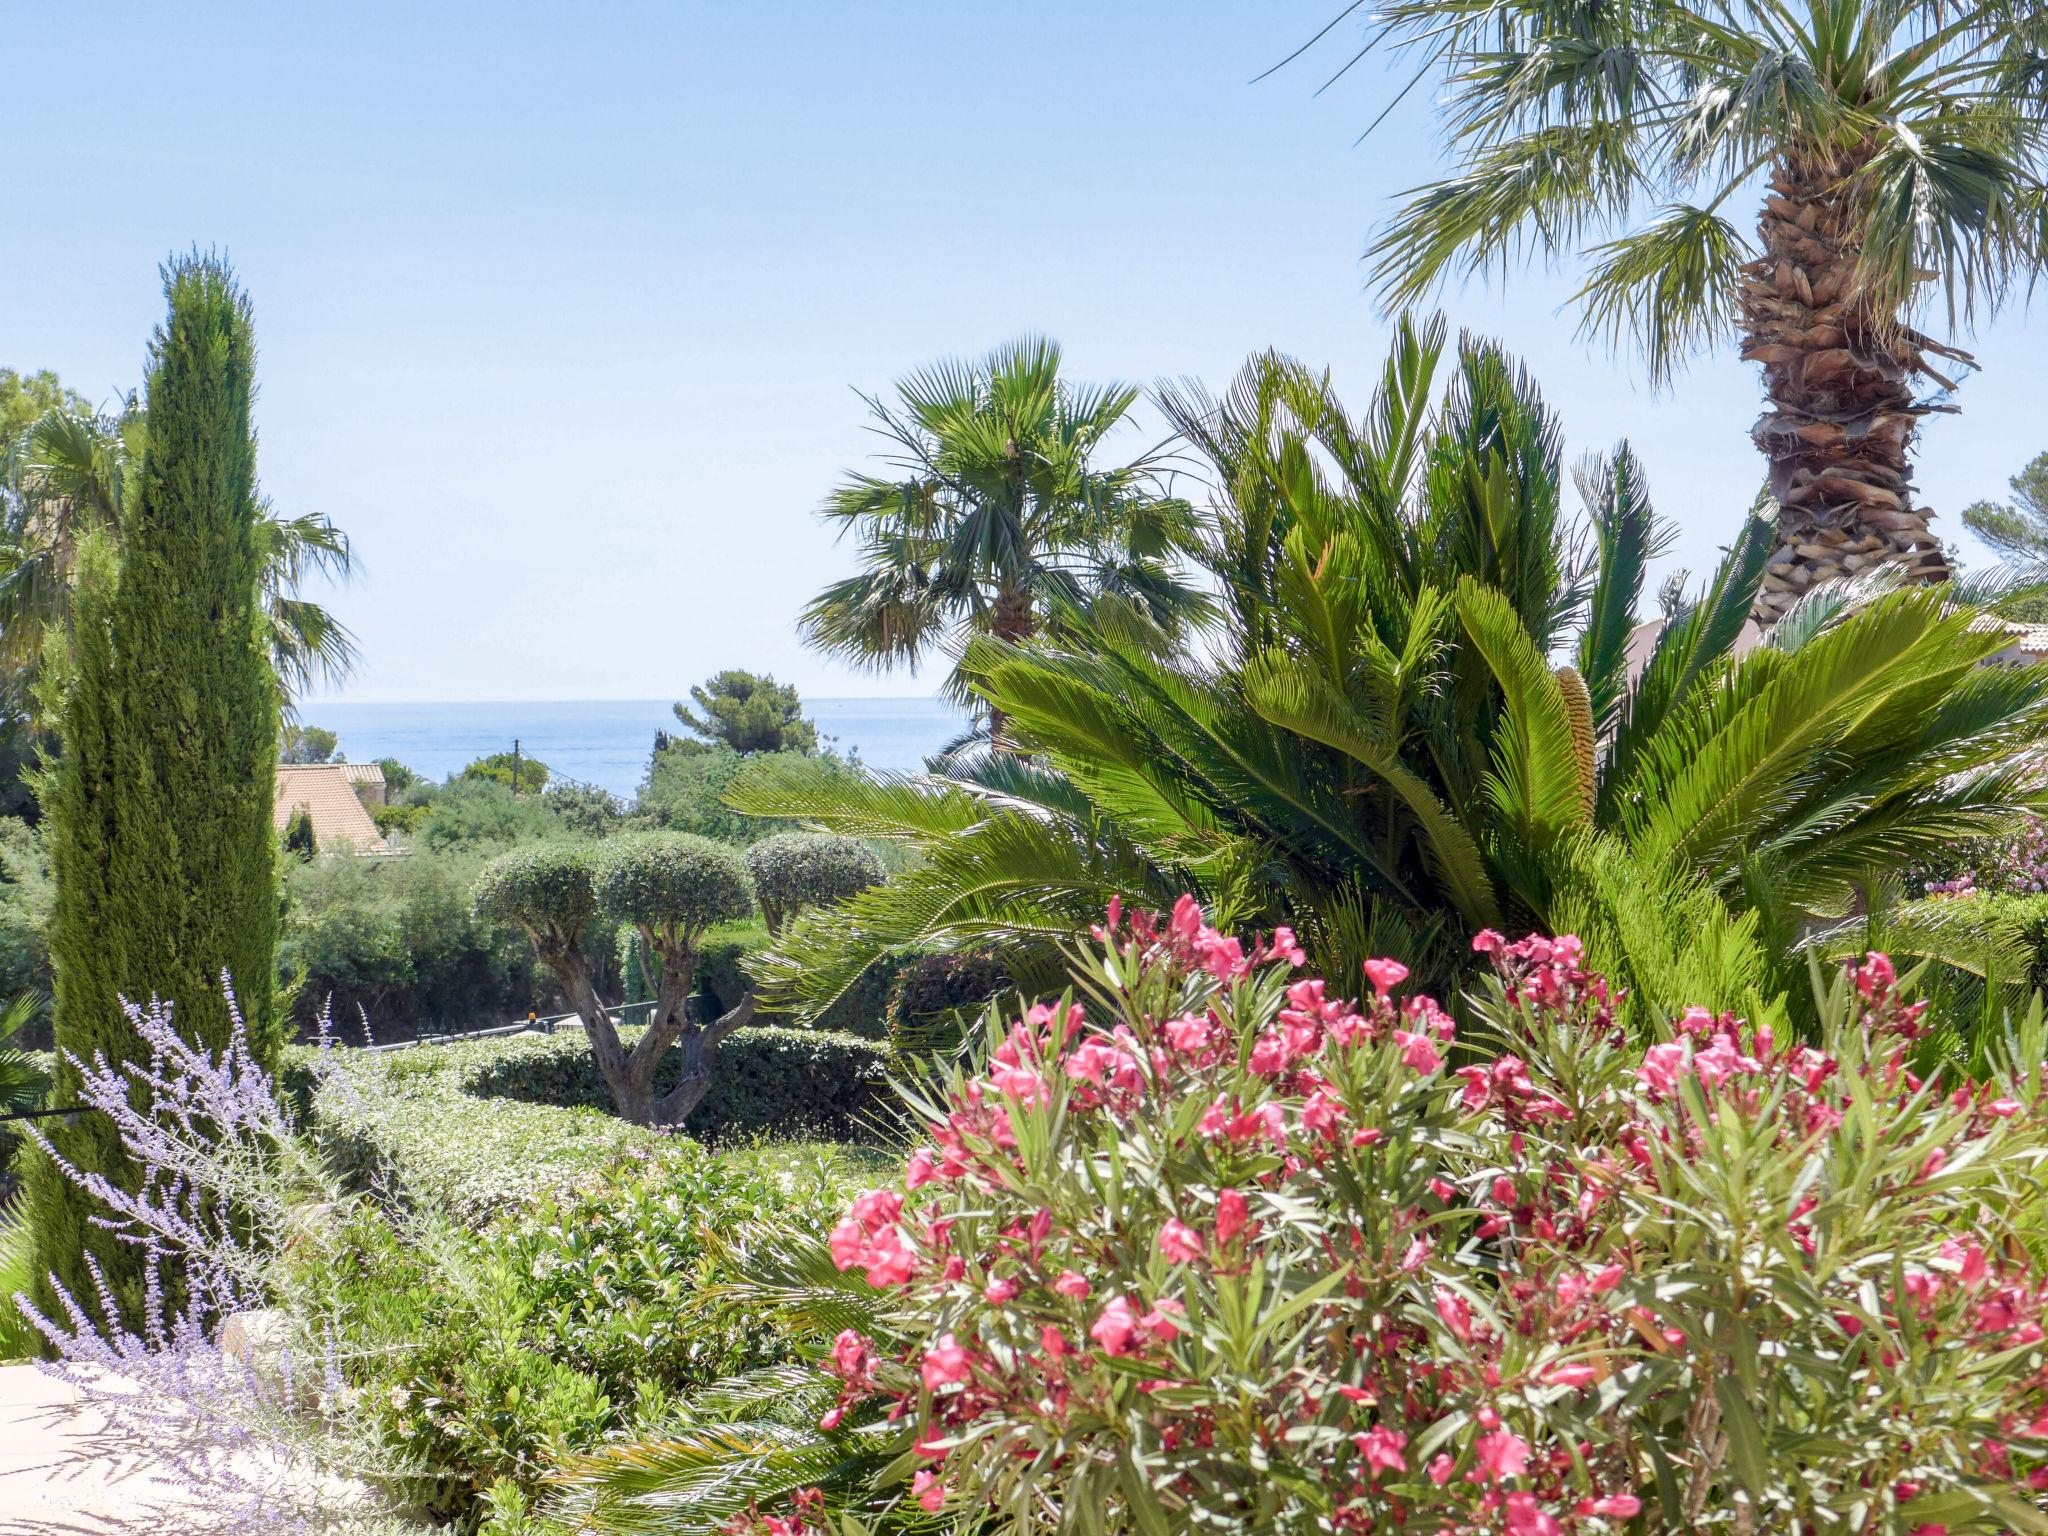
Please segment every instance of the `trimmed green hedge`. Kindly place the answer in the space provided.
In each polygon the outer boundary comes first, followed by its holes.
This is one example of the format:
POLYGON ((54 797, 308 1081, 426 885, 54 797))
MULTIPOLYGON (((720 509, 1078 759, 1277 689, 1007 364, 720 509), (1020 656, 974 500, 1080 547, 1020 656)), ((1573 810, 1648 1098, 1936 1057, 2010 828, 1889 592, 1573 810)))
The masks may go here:
MULTIPOLYGON (((322 1068, 317 1050, 291 1049, 281 1076, 286 1096, 308 1107, 311 1130, 353 1182, 409 1203, 437 1205, 472 1226, 537 1198, 566 1194, 625 1162, 656 1157, 686 1142, 617 1119, 581 1028, 569 1024, 551 1036, 523 1035, 375 1053, 336 1046, 322 1068)), ((686 1130, 702 1141, 740 1141, 757 1136, 868 1140, 889 1109, 886 1047, 842 1034, 757 1027, 737 1031, 719 1048, 717 1081, 686 1130)))
MULTIPOLYGON (((718 1048, 716 1082, 687 1125, 691 1135, 710 1140, 758 1134, 856 1140, 870 1134, 873 1115, 887 1106, 886 1076, 892 1053, 880 1044, 837 1032, 751 1027, 729 1036, 718 1048)), ((465 1091, 483 1098, 608 1109, 611 1099, 579 1027, 565 1024, 543 1046, 502 1053, 464 1073, 465 1091)), ((654 1077, 657 1094, 671 1088, 682 1063, 680 1053, 668 1056, 654 1077)))

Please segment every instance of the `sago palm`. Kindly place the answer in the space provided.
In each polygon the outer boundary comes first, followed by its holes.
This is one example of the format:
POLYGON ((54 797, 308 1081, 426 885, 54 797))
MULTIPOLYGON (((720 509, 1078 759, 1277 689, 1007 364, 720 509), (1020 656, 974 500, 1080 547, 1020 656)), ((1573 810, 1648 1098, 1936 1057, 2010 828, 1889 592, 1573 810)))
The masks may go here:
MULTIPOLYGON (((29 682, 40 661, 46 631, 67 629, 76 555, 81 539, 101 531, 118 540, 125 512, 139 491, 139 472, 146 445, 146 416, 133 400, 120 415, 101 415, 67 408, 47 411, 0 451, 0 483, 6 499, 4 535, 0 535, 0 659, 17 697, 31 697, 29 682)), ((298 595, 305 580, 316 574, 344 582, 357 567, 348 536, 321 514, 281 515, 266 500, 261 503, 255 531, 261 551, 264 612, 271 658, 288 702, 318 681, 340 682, 354 669, 356 654, 353 638, 327 607, 298 595)))
POLYGON ((2048 156, 2048 11, 2020 0, 1657 0, 1566 6, 1547 0, 1393 0, 1372 10, 1363 52, 1397 52, 1440 86, 1450 175, 1411 192, 1368 253, 1390 305, 1408 304, 1452 272, 1478 273, 1536 252, 1579 259, 1587 270, 1579 298, 1587 332, 1637 342, 1651 374, 1663 379, 1700 348, 1730 346, 1762 366, 1769 407, 1752 431, 1782 511, 1756 611, 1768 623, 1821 580, 1891 566, 1912 580, 1942 576, 1946 563, 1911 486, 1913 435, 1926 414, 1943 409, 1966 355, 1918 328, 1934 310, 1951 326, 2030 287, 2045 255, 2043 173, 2048 156))
POLYGON ((1320 376, 1277 356, 1256 359, 1224 401, 1168 390, 1160 402, 1209 461, 1217 491, 1201 559, 1222 597, 1220 624, 1197 654, 1126 606, 1097 605, 1093 621, 1029 646, 984 637, 970 648, 962 672, 1032 753, 966 776, 826 783, 789 768, 741 778, 731 793, 739 808, 912 843, 922 856, 907 873, 786 937, 770 961, 773 985, 822 1002, 891 944, 999 940, 1029 951, 1087 919, 1110 893, 1158 903, 1191 889, 1230 922, 1295 924, 1332 974, 1375 951, 1405 958, 1438 986, 1456 983, 1464 940, 1477 927, 1585 929, 1625 980, 1660 975, 1731 1007, 1788 993, 1795 947, 1856 912, 1870 876, 2041 801, 2023 761, 2048 712, 2048 672, 1980 668, 2002 642, 1958 590, 1831 586, 1795 608, 1763 648, 1734 654, 1772 547, 1768 519, 1753 516, 1703 597, 1666 621, 1647 655, 1629 657, 1633 612, 1657 537, 1639 466, 1625 446, 1580 477, 1590 507, 1583 525, 1564 515, 1558 433, 1533 384, 1492 347, 1464 343, 1440 405, 1432 384, 1447 351, 1443 329, 1402 324, 1374 406, 1354 420, 1320 376))
POLYGON ((1115 466, 1097 462, 1109 435, 1126 423, 1139 392, 1126 385, 1084 386, 1062 378, 1060 349, 1050 340, 1026 336, 977 360, 940 362, 899 382, 894 403, 867 396, 877 429, 890 442, 888 474, 853 473, 823 506, 822 515, 858 544, 860 572, 827 588, 803 612, 805 638, 826 652, 869 667, 915 666, 935 651, 954 661, 976 633, 1018 641, 1037 633, 1055 611, 1106 593, 1128 598, 1169 626, 1202 612, 1202 596, 1180 579, 1178 556, 1188 522, 1188 506, 1160 489, 1166 462, 1156 450, 1115 466))

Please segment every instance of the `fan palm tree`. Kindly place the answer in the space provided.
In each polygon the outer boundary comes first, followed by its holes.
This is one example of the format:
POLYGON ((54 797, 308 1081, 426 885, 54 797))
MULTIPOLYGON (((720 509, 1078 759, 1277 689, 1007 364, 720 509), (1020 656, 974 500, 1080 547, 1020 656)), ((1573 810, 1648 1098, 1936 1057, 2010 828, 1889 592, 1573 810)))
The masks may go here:
MULTIPOLYGON (((1632 617, 1658 536, 1639 465, 1625 445, 1580 476, 1590 513, 1582 525, 1563 514, 1558 431, 1532 382, 1490 345, 1463 343, 1440 406, 1432 386, 1447 351, 1443 327, 1402 324, 1373 408, 1352 419, 1321 376, 1274 355, 1255 359, 1225 400, 1169 389, 1160 403, 1210 463, 1219 492, 1200 559, 1221 594, 1221 622, 1196 656, 1128 605, 1107 604, 1031 647, 983 636, 968 649, 962 673, 1030 752, 949 776, 823 781, 793 765, 742 776, 728 793, 738 809, 909 843, 921 856, 907 873, 782 938, 765 976, 804 1007, 830 1000, 882 949, 911 942, 1005 943, 1025 955, 1089 920, 1110 894, 1161 905, 1188 889, 1236 924, 1292 922, 1331 974, 1351 974, 1367 953, 1393 954, 1448 990, 1469 961, 1463 940, 1478 927, 1581 931, 1651 1012, 1692 1001, 1758 1010, 1800 988, 1793 956, 1863 911, 1873 871, 1924 860, 1947 841, 2043 803, 2025 759, 2048 714, 2048 671, 1979 667, 2003 642, 1960 585, 1930 591, 1880 580, 1826 586, 1793 608, 1761 648, 1739 650, 1773 543, 1768 516, 1752 516, 1704 595, 1665 620, 1645 654, 1632 617)), ((1938 936, 1950 958, 1980 964, 1995 935, 1963 939, 1952 924, 1938 936)))
POLYGON ((1950 327, 2029 288, 2045 257, 2043 173, 2048 160, 2048 11, 2022 0, 1640 0, 1582 7, 1534 0, 1392 0, 1375 8, 1361 56, 1382 49, 1420 61, 1414 80, 1439 77, 1452 173, 1410 192, 1368 254, 1390 306, 1409 304, 1452 272, 1477 273, 1537 250, 1580 257, 1588 269, 1579 295, 1586 332, 1636 342, 1652 376, 1664 380, 1695 350, 1732 344, 1762 367, 1769 407, 1753 429, 1781 515, 1756 611, 1765 623, 1782 616, 1804 591, 1829 578, 1890 566, 1914 581, 1940 578, 1946 562, 1912 490, 1911 440, 1924 416, 1942 409, 1966 354, 1918 329, 1937 294, 1950 327), (1756 218, 1753 245, 1737 226, 1745 204, 1756 218))
MULTIPOLYGON (((1130 600, 1169 628, 1205 612, 1202 596, 1182 581, 1177 560, 1190 523, 1188 505, 1159 491, 1167 460, 1156 450, 1113 468, 1095 462, 1104 440, 1126 420, 1139 392, 1127 386, 1082 387, 1062 378, 1060 348, 1045 338, 1024 337, 974 361, 947 360, 900 381, 895 404, 865 396, 880 433, 891 441, 889 476, 854 472, 823 506, 822 515, 858 542, 862 569, 823 591, 803 612, 802 629, 812 645, 862 666, 914 668, 935 649, 955 660, 975 633, 1018 642, 1038 633, 1052 615, 1106 594, 1130 600)), ((969 698, 956 676, 948 691, 969 698)))
MULTIPOLYGON (((0 451, 0 484, 6 499, 4 534, 0 534, 0 658, 16 698, 29 698, 48 630, 67 630, 78 544, 88 535, 103 532, 117 539, 138 494, 147 417, 133 398, 117 416, 66 408, 47 411, 0 451)), ((260 502, 255 530, 262 566, 263 603, 271 658, 288 702, 317 681, 341 681, 357 661, 353 637, 325 606, 298 596, 303 583, 315 574, 344 582, 357 567, 348 536, 321 514, 279 515, 267 500, 260 502)))

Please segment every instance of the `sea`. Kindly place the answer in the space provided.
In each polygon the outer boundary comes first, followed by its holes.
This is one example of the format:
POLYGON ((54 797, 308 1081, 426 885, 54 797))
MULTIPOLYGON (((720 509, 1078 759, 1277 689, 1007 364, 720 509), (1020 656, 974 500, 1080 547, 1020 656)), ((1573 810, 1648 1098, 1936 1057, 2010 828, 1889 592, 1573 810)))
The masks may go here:
MULTIPOLYGON (((393 757, 422 775, 439 781, 481 756, 514 748, 544 763, 554 775, 597 785, 628 799, 636 793, 646 773, 657 731, 681 732, 670 700, 404 703, 322 702, 304 706, 302 722, 337 732, 342 756, 359 763, 393 757)), ((965 728, 967 717, 958 707, 938 698, 805 699, 803 712, 818 728, 822 744, 880 770, 912 772, 965 728)))

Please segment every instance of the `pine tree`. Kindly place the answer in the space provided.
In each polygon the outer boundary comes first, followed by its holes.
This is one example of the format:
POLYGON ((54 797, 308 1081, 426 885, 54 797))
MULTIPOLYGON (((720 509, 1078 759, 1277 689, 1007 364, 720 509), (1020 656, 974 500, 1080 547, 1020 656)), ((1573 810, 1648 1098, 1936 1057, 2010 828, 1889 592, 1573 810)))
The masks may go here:
MULTIPOLYGON (((273 1006, 277 849, 271 818, 279 723, 276 683, 262 644, 254 441, 250 420, 254 359, 250 306, 222 260, 194 255, 165 268, 168 318, 153 340, 147 385, 150 428, 139 507, 123 536, 117 571, 111 547, 90 551, 72 654, 59 706, 61 749, 43 784, 57 894, 51 944, 56 980, 55 1042, 60 1054, 53 1103, 74 1100, 79 1076, 63 1054, 118 1063, 141 1055, 121 1001, 169 1000, 181 1035, 217 1049, 234 1029, 222 977, 229 977, 259 1057, 273 1062, 283 1034, 273 1006)), ((53 1274, 82 1305, 97 1311, 85 1253, 93 1254, 130 1323, 139 1323, 145 1269, 140 1251, 90 1222, 95 1203, 40 1159, 30 1171, 41 1275, 53 1274)), ((56 1152, 77 1167, 130 1183, 139 1176, 95 1116, 48 1131, 56 1152)))

